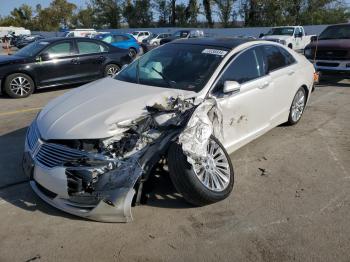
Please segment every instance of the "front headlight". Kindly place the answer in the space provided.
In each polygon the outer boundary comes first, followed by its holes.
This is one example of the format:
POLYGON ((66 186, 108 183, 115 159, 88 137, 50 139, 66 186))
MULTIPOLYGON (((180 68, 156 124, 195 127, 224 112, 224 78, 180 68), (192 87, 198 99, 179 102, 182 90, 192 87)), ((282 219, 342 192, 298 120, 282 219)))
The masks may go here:
POLYGON ((279 43, 283 45, 286 45, 286 41, 284 40, 279 40, 279 43))

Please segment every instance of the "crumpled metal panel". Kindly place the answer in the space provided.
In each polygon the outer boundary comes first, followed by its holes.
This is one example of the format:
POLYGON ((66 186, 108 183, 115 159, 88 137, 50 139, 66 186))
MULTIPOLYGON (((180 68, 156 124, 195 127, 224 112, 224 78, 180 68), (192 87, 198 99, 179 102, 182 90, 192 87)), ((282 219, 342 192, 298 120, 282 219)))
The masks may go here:
POLYGON ((183 132, 179 135, 179 142, 182 146, 184 153, 189 156, 188 161, 192 162, 192 159, 203 159, 207 157, 207 147, 209 140, 210 136, 213 135, 218 139, 222 141, 223 139, 223 120, 222 113, 215 99, 212 98, 205 101, 197 107, 183 132))

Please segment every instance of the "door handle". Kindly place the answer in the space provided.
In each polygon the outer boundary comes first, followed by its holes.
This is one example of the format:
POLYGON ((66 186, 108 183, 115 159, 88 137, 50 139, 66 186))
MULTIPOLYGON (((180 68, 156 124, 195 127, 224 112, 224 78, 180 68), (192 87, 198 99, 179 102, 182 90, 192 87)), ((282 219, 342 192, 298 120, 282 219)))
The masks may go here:
POLYGON ((271 84, 269 82, 265 82, 258 88, 262 89, 266 88, 271 84))
POLYGON ((289 76, 290 74, 290 76, 294 74, 296 72, 294 70, 290 70, 288 73, 289 76))
POLYGON ((77 58, 73 58, 72 60, 71 58, 71 63, 74 64, 79 64, 79 59, 77 58))

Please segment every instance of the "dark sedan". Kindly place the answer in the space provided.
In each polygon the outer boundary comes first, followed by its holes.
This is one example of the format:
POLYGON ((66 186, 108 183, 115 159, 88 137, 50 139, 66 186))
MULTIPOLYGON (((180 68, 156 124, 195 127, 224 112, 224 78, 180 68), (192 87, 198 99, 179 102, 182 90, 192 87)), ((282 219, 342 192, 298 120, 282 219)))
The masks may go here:
POLYGON ((130 63, 132 59, 129 55, 128 50, 124 50, 95 39, 81 38, 52 38, 40 40, 30 44, 11 56, 0 56, 0 82, 1 90, 13 98, 21 98, 29 96, 34 90, 43 88, 71 84, 88 82, 100 78, 107 76, 113 76, 120 70, 123 65, 130 63))

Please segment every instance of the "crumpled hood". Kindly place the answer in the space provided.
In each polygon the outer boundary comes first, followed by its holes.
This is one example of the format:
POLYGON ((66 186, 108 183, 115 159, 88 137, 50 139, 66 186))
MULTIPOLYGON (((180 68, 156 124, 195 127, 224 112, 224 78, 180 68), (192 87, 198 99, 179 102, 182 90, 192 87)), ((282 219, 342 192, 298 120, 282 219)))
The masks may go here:
POLYGON ((45 140, 60 139, 96 139, 109 137, 113 135, 111 128, 115 123, 136 118, 141 115, 146 113, 145 109, 146 105, 152 105, 155 103, 164 103, 169 96, 177 97, 179 95, 186 97, 195 97, 195 92, 164 88, 135 84, 121 81, 110 78, 104 78, 73 90, 51 101, 40 113, 37 118, 37 125, 42 138, 45 140))
POLYGON ((292 36, 280 35, 265 35, 267 36, 263 36, 262 39, 269 40, 277 39, 280 40, 286 40, 292 36))

